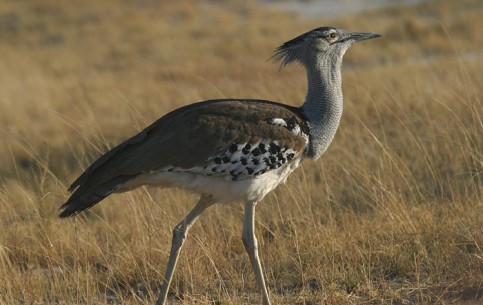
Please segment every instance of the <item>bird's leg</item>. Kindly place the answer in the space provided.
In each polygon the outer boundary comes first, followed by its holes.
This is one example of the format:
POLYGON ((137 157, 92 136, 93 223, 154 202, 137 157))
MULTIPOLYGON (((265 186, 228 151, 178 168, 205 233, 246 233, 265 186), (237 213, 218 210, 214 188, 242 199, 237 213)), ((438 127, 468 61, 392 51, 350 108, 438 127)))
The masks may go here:
POLYGON ((162 285, 160 294, 158 299, 156 305, 165 305, 167 297, 168 291, 177 262, 181 247, 182 247, 187 236, 189 230, 194 223, 202 212, 208 207, 214 203, 212 197, 202 195, 196 205, 184 219, 177 225, 175 227, 173 231, 173 236, 170 254, 166 269, 165 277, 162 285))
POLYGON ((254 271, 256 278, 257 283, 262 293, 263 299, 263 305, 271 305, 269 298, 260 261, 258 254, 258 243, 254 233, 255 219, 255 207, 257 202, 248 202, 245 206, 245 212, 244 217, 242 239, 246 250, 250 259, 252 267, 254 271))

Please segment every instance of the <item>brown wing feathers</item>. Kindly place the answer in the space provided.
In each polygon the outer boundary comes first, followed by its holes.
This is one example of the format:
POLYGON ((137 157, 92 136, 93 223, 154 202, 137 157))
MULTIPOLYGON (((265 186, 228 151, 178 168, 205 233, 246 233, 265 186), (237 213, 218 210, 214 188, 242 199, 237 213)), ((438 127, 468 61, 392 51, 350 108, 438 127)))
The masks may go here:
POLYGON ((288 120, 296 120, 301 127, 306 126, 305 121, 298 108, 267 101, 241 100, 212 100, 186 106, 178 109, 164 116, 136 135, 107 152, 90 166, 86 170, 70 187, 69 191, 75 190, 67 201, 61 208, 60 217, 69 217, 89 208, 115 191, 117 187, 139 174, 171 166, 182 168, 189 168, 203 165, 209 158, 226 150, 233 143, 254 143, 263 139, 275 139, 283 146, 292 148, 298 152, 302 152, 305 148, 305 140, 301 137, 296 137, 286 128, 270 124, 268 120, 272 118, 284 118, 288 120))

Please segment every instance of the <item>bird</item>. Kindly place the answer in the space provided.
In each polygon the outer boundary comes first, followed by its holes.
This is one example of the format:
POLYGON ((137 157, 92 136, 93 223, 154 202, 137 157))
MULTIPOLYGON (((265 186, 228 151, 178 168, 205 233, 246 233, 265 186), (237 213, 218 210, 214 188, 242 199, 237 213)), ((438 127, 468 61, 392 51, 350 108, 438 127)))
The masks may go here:
POLYGON ((90 208, 111 194, 126 192, 141 186, 178 187, 200 195, 199 200, 183 220, 174 227, 170 253, 157 305, 166 305, 169 288, 181 249, 190 229, 203 211, 214 204, 244 203, 242 240, 250 260, 263 305, 271 304, 258 252, 258 243, 255 233, 255 207, 268 193, 286 181, 287 177, 307 158, 316 160, 327 150, 337 131, 343 111, 343 99, 341 70, 344 53, 356 42, 380 37, 380 34, 369 32, 352 32, 339 28, 327 26, 313 29, 284 43, 275 50, 271 58, 282 68, 293 62, 301 64, 307 72, 308 85, 305 100, 300 107, 260 99, 220 99, 203 101, 184 106, 166 114, 140 132, 108 151, 88 167, 72 184, 69 189, 71 195, 61 207, 60 218, 70 217, 90 208))

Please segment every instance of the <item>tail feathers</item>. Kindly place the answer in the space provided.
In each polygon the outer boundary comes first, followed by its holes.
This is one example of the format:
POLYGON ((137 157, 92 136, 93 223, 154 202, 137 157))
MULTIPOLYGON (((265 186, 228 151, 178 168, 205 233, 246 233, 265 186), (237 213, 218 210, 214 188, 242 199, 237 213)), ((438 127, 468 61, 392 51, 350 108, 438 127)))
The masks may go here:
POLYGON ((74 216, 79 213, 90 208, 117 190, 128 180, 132 177, 130 176, 121 176, 99 185, 97 184, 92 185, 88 182, 78 187, 70 197, 59 209, 63 211, 59 215, 60 218, 65 218, 74 216))
POLYGON ((79 213, 90 208, 103 199, 109 195, 110 194, 108 194, 104 196, 99 196, 94 194, 94 196, 90 196, 88 199, 84 200, 77 199, 73 200, 70 200, 63 204, 60 209, 63 211, 59 214, 60 219, 61 218, 66 218, 74 216, 79 213))

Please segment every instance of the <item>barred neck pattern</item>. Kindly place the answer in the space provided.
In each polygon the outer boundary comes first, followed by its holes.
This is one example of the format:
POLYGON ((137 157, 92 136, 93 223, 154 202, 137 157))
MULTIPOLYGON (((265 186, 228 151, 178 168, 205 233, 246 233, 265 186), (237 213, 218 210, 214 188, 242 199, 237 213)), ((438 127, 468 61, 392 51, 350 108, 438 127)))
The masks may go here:
POLYGON ((321 54, 306 63, 308 83, 308 91, 305 102, 301 108, 308 120, 310 129, 309 136, 309 147, 308 156, 314 159, 318 159, 327 149, 334 137, 338 127, 342 113, 343 105, 342 82, 341 73, 342 57, 335 59, 324 54, 321 54))

